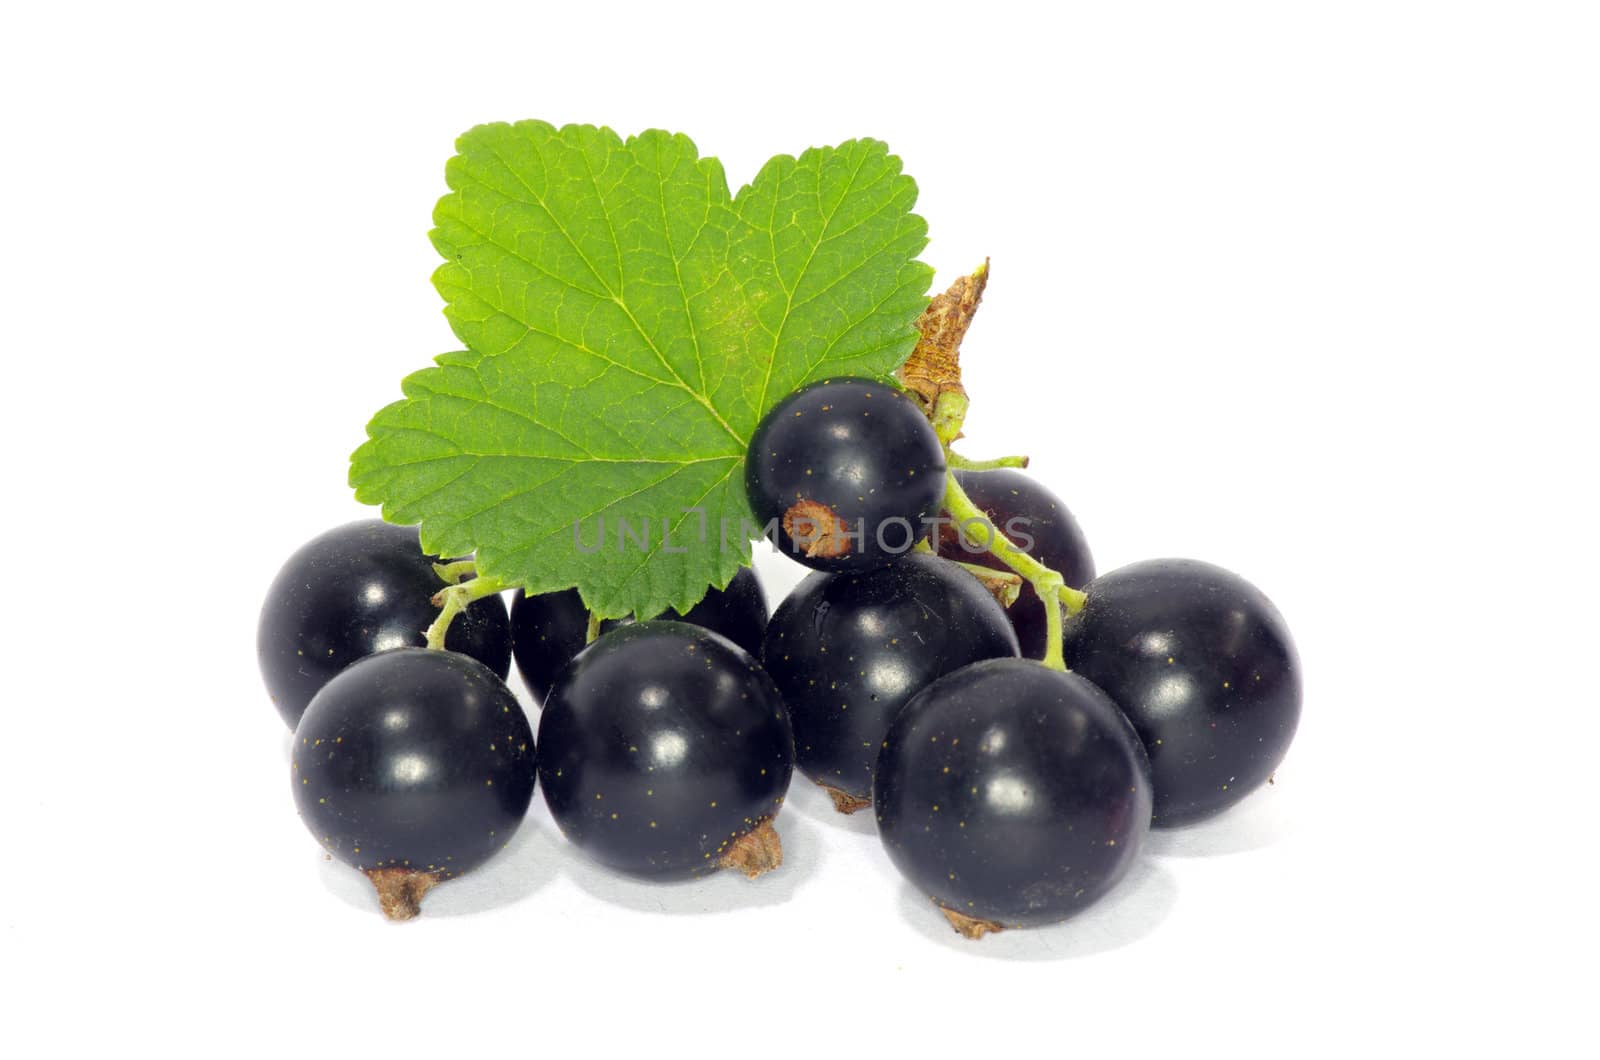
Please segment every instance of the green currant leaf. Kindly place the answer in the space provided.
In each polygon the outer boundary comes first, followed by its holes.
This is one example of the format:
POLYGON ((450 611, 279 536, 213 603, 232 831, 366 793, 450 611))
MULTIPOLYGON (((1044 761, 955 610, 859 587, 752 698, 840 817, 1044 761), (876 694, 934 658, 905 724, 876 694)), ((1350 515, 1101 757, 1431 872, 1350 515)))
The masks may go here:
POLYGON ((880 141, 860 140, 773 159, 735 197, 719 164, 683 136, 653 130, 624 140, 608 129, 523 122, 476 127, 461 138, 445 172, 450 191, 435 208, 433 242, 445 261, 434 276, 453 329, 466 347, 403 380, 404 399, 379 411, 351 462, 350 481, 359 500, 380 505, 389 521, 421 524, 423 547, 441 556, 476 552, 479 572, 540 592, 576 586, 589 606, 604 617, 687 609, 750 562, 751 519, 742 485, 746 445, 763 412, 800 385, 828 376, 855 375, 888 381, 914 347, 932 270, 914 259, 926 244, 926 225, 912 211, 917 187, 880 141))

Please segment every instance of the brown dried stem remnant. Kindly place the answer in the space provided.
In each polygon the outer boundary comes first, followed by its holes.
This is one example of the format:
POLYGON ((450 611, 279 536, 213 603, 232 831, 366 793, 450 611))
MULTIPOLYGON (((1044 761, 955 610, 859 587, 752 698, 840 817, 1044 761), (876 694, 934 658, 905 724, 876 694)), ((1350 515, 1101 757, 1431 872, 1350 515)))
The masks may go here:
POLYGON ((940 906, 939 908, 956 932, 968 939, 977 940, 989 933, 997 933, 1004 930, 1004 927, 996 922, 968 916, 962 913, 940 906))
POLYGON ((1019 597, 1022 584, 1022 578, 1014 573, 994 570, 978 565, 957 562, 957 565, 966 570, 977 579, 1002 607, 1010 608, 1019 597))
POLYGON ((915 325, 922 335, 911 355, 899 371, 901 382, 920 399, 930 418, 942 395, 949 393, 964 398, 959 361, 959 348, 980 303, 988 278, 989 264, 988 259, 969 276, 960 277, 947 291, 934 297, 915 325))
POLYGON ((782 865, 782 853, 780 837, 768 819, 732 844, 718 862, 721 868, 738 870, 753 879, 782 865))
POLYGON ((782 518, 783 531, 810 557, 836 558, 850 552, 853 539, 850 528, 830 507, 810 499, 801 499, 787 509, 782 518))
POLYGON ((872 805, 870 799, 861 797, 831 786, 819 782, 819 785, 830 798, 837 812, 847 815, 853 814, 872 805))
POLYGON ((401 868, 381 868, 364 871, 376 889, 384 916, 390 920, 401 921, 412 919, 420 913, 420 904, 426 893, 441 880, 440 874, 401 868))

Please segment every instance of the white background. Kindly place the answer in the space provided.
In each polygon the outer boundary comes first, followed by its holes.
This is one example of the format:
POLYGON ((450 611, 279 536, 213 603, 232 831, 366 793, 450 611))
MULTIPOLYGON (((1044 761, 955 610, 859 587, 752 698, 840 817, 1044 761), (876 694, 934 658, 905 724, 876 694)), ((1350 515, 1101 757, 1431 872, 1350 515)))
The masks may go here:
POLYGON ((0 1013, 10 1056, 139 1043, 173 1053, 542 1055, 1075 1056, 1441 1052, 1458 1044, 1553 1056, 1592 1048, 1594 898, 1596 353, 1600 353, 1600 37, 1592 4, 1395 2, 903 6, 851 4, 477 7, 26 5, 1 30, 4 540, 9 554, 0 735, 0 1013), (454 345, 430 284, 429 218, 455 134, 480 121, 526 117, 684 130, 740 184, 770 155, 865 134, 887 139, 919 181, 939 286, 991 255, 994 279, 967 348, 972 455, 1024 452, 1082 520, 1103 570, 1153 555, 1199 556, 1237 570, 1272 594, 1298 636, 1307 688, 1303 728, 1275 786, 1202 828, 1160 835, 1123 889, 1075 923, 966 943, 895 876, 863 818, 842 821, 803 783, 780 821, 789 861, 777 875, 665 887, 613 879, 566 849, 539 799, 516 843, 488 868, 434 891, 420 921, 388 925, 354 872, 328 862, 297 820, 287 784, 287 734, 260 687, 253 650, 259 599, 277 566, 303 539, 362 513, 345 488, 345 458, 404 375, 454 345))

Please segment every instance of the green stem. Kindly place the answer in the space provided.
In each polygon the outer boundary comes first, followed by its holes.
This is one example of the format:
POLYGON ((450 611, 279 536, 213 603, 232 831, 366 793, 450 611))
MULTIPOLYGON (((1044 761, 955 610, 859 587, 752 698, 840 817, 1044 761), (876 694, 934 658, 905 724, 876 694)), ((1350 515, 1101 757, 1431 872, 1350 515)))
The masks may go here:
POLYGON ((1008 567, 1030 583, 1045 606, 1047 626, 1044 665, 1055 670, 1065 670, 1062 654, 1062 605, 1070 614, 1081 610, 1087 598, 1082 592, 1065 585, 1062 576, 1016 547, 970 499, 957 481, 953 472, 947 472, 945 508, 964 537, 973 544, 984 547, 1008 567))
POLYGON ((937 436, 947 452, 951 443, 960 437, 965 415, 970 403, 965 394, 955 390, 947 390, 939 395, 933 407, 929 412, 929 418, 937 436))
POLYGON ((433 569, 440 579, 449 584, 456 584, 464 578, 476 576, 476 567, 474 559, 464 559, 446 563, 433 563, 433 569))
POLYGON ((588 620, 585 644, 591 644, 597 640, 600 634, 601 624, 601 620, 596 612, 590 611, 588 616, 588 620))
POLYGON ((451 585, 437 593, 432 599, 433 604, 441 609, 439 615, 426 631, 427 648, 443 651, 448 629, 455 616, 475 601, 502 592, 511 586, 499 578, 476 577, 465 582, 451 585))
POLYGON ((947 465, 951 470, 981 471, 1008 468, 1026 468, 1030 462, 1028 456, 1006 456, 985 460, 972 460, 952 451, 947 450, 947 465))

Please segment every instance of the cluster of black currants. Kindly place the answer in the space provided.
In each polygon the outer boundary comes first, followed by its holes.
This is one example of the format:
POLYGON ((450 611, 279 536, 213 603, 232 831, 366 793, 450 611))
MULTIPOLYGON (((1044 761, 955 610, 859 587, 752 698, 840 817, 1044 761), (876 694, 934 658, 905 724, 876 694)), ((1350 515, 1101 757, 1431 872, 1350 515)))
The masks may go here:
POLYGON ((330 855, 364 872, 376 887, 383 910, 392 920, 413 918, 431 887, 477 867, 508 843, 523 819, 537 785, 564 834, 593 857, 621 871, 656 879, 688 878, 729 867, 753 876, 779 865, 782 850, 771 823, 788 788, 795 758, 791 730, 777 690, 750 652, 711 630, 720 627, 757 649, 768 611, 758 583, 748 567, 685 616, 602 624, 603 635, 585 651, 589 615, 574 591, 515 599, 510 618, 498 593, 471 603, 450 622, 440 651, 425 646, 452 567, 423 554, 416 529, 371 520, 336 528, 307 543, 288 560, 270 588, 258 628, 258 654, 269 694, 293 732, 291 778, 302 820, 330 855), (543 703, 536 738, 522 707, 505 683, 514 652, 526 684, 543 703))
POLYGON ((765 417, 751 441, 745 473, 750 506, 778 550, 815 569, 770 616, 759 582, 747 567, 686 614, 594 624, 575 590, 515 598, 509 616, 498 595, 472 602, 422 648, 437 594, 463 565, 423 557, 415 530, 366 521, 332 531, 296 552, 275 581, 262 616, 259 645, 266 684, 295 733, 292 777, 302 817, 330 854, 368 873, 389 916, 411 916, 429 886, 479 865, 512 836, 538 786, 563 834, 589 855, 621 872, 654 879, 683 879, 731 867, 754 877, 782 861, 774 823, 796 766, 848 814, 870 806, 891 862, 967 936, 1061 921, 1096 901, 1129 871, 1151 826, 1178 826, 1219 813, 1267 781, 1285 755, 1299 718, 1300 682, 1294 648, 1280 614, 1256 588, 1220 568, 1181 559, 1140 563, 1097 577, 1084 536, 1062 501, 1018 470, 958 470, 920 407, 894 387, 843 378, 794 392, 765 417), (537 738, 504 681, 512 659, 541 707, 537 738))
POLYGON ((966 935, 1059 922, 1091 904, 1127 874, 1151 826, 1179 826, 1220 813, 1268 780, 1288 749, 1301 711, 1298 665, 1289 632, 1273 604, 1249 583, 1218 567, 1180 559, 1140 563, 1097 577, 1085 538, 1065 504, 1034 480, 1011 468, 947 471, 946 450, 919 407, 903 395, 863 381, 843 380, 803 389, 772 410, 752 441, 746 473, 751 505, 780 548, 817 570, 781 603, 768 628, 762 656, 790 711, 799 770, 826 789, 842 813, 872 806, 881 840, 894 864, 966 935), (889 550, 873 528, 890 521, 933 527, 920 549, 889 550), (991 571, 1025 571, 1029 581, 1008 608, 996 599, 991 571), (846 545, 828 530, 866 524, 846 545), (1050 616, 1064 583, 1069 615, 1050 616))

